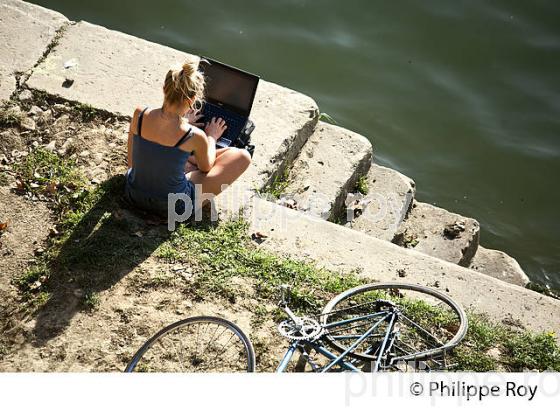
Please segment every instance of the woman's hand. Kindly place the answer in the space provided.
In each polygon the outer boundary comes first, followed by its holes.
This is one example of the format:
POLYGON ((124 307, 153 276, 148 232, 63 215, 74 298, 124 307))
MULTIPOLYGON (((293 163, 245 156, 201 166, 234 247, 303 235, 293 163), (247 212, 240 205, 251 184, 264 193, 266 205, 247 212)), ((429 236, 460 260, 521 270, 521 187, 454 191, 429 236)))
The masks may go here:
POLYGON ((219 139, 227 128, 226 122, 223 119, 214 117, 206 126, 205 129, 206 134, 211 137, 215 138, 217 140, 219 139))
POLYGON ((200 111, 200 110, 189 109, 186 114, 185 117, 189 123, 190 124, 200 128, 204 127, 204 123, 198 121, 203 115, 200 111))

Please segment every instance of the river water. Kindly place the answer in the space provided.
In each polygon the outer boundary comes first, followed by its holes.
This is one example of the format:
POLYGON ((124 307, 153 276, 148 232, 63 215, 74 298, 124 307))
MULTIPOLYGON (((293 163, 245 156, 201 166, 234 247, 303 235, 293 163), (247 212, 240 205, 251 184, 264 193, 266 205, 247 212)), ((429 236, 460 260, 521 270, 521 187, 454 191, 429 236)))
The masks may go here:
POLYGON ((416 180, 419 199, 479 220, 482 226, 481 245, 504 250, 516 258, 534 281, 560 288, 560 224, 558 215, 560 194, 557 184, 560 174, 560 1, 483 0, 405 0, 392 2, 381 0, 255 0, 251 1, 131 0, 85 2, 72 0, 33 0, 39 4, 61 12, 74 21, 82 19, 193 53, 207 55, 256 73, 266 79, 308 94, 316 100, 322 112, 328 113, 341 125, 367 136, 373 143, 377 162, 395 168, 416 180))

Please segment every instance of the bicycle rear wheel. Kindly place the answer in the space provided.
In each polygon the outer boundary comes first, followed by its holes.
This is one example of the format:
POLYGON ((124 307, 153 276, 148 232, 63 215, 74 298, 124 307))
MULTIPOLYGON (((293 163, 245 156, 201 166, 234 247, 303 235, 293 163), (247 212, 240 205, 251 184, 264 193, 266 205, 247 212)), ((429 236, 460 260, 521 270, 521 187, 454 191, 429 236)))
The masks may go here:
POLYGON ((126 368, 124 372, 185 372, 189 373, 200 372, 255 372, 255 356, 253 347, 249 339, 237 325, 225 319, 207 316, 200 316, 185 319, 172 324, 164 328, 152 337, 137 351, 126 368))
MULTIPOLYGON (((416 363, 443 355, 457 345, 466 334, 468 325, 466 314, 460 305, 442 292, 420 285, 397 283, 369 284, 350 289, 333 298, 324 308, 320 320, 326 331, 324 338, 334 349, 344 352, 371 328, 376 328, 348 355, 367 362, 378 362, 379 369, 391 370, 399 370, 399 363, 416 363)), ((441 365, 440 361, 434 360, 435 366, 441 365)))

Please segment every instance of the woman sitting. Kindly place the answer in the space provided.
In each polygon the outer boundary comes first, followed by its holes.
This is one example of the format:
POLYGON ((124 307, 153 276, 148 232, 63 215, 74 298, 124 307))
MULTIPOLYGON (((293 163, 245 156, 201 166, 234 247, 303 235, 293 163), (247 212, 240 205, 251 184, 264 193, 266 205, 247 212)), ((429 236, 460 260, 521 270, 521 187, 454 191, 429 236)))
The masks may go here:
POLYGON ((140 208, 163 215, 168 213, 168 194, 186 194, 192 202, 192 209, 182 201, 177 201, 176 212, 180 214, 186 209, 191 210, 202 205, 195 202, 195 194, 209 194, 218 195, 222 190, 222 186, 232 184, 250 165, 251 157, 246 150, 231 148, 216 149, 216 142, 227 128, 227 124, 220 118, 212 118, 206 125, 197 123, 201 116, 193 108, 196 103, 203 101, 205 82, 202 73, 198 71, 198 60, 185 62, 180 70, 171 70, 167 73, 163 87, 164 99, 162 108, 137 107, 135 111, 130 126, 128 140, 128 170, 126 175, 125 196, 131 203, 140 208))

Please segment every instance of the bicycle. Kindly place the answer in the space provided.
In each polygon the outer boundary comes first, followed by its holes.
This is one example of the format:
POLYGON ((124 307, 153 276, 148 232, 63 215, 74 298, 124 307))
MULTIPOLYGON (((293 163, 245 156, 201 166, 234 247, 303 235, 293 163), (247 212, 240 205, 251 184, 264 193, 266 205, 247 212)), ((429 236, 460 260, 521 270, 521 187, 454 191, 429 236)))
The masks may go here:
MULTIPOLYGON (((396 283, 368 284, 349 289, 332 299, 318 316, 298 316, 289 308, 290 296, 288 287, 283 285, 279 305, 289 318, 278 325, 278 330, 290 343, 276 370, 282 372, 289 370, 295 353, 299 351, 299 358, 292 370, 304 371, 308 368, 314 372, 347 371, 427 371, 448 369, 446 354, 461 342, 467 332, 468 324, 466 314, 460 305, 442 292, 420 285, 396 283)), ((164 328, 146 342, 134 356, 124 371, 178 371, 187 372, 236 371, 255 372, 255 353, 250 340, 237 325, 225 319, 206 316, 185 319, 164 328)))

